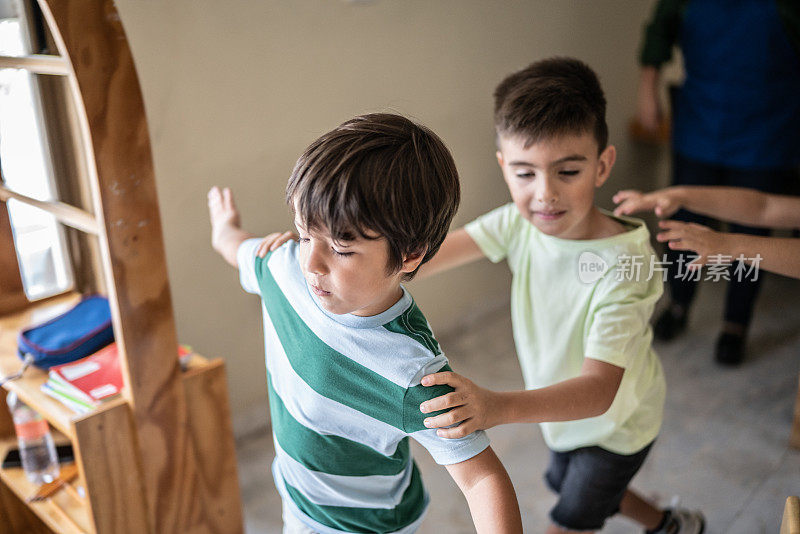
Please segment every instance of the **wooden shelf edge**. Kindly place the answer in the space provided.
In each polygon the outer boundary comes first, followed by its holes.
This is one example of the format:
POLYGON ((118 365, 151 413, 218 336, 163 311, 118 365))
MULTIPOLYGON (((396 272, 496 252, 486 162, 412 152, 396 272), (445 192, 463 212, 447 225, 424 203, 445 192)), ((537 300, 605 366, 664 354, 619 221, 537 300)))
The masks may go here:
MULTIPOLYGON (((29 325, 39 323, 67 310, 79 301, 81 295, 71 292, 60 296, 33 303, 21 311, 0 317, 0 375, 4 376, 16 372, 20 367, 21 361, 17 355, 17 337, 20 330, 29 325)), ((22 401, 30 406, 48 420, 52 426, 72 440, 74 436, 71 422, 76 414, 56 400, 51 398, 40 390, 40 386, 47 381, 47 372, 31 366, 22 378, 4 384, 3 388, 17 393, 22 401)))
MULTIPOLYGON (((52 530, 60 534, 77 534, 93 532, 92 522, 88 503, 76 501, 74 497, 63 491, 60 491, 47 500, 37 503, 27 503, 27 507, 52 530)), ((21 468, 14 468, 10 469, 0 469, 0 483, 4 484, 15 496, 23 502, 38 489, 38 486, 29 482, 21 468)), ((0 439, 0 458, 4 457, 8 450, 16 446, 16 438, 0 439)))

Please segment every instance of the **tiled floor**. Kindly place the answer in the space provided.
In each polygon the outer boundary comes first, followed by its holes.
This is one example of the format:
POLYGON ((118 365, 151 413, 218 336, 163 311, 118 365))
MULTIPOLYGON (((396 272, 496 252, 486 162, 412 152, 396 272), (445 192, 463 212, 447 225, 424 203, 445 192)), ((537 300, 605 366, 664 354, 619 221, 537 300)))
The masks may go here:
MULTIPOLYGON (((778 532, 785 496, 800 493, 800 451, 788 449, 788 438, 800 367, 800 282, 768 275, 765 280, 749 342, 749 359, 737 370, 715 366, 711 354, 721 319, 722 287, 707 282, 701 289, 686 335, 669 345, 656 345, 667 375, 668 395, 664 424, 660 437, 633 485, 643 493, 666 503, 676 494, 684 505, 704 509, 708 520, 707 532, 714 534, 754 534, 778 532)), ((454 367, 484 386, 499 389, 520 388, 521 380, 510 331, 509 313, 496 313, 459 331, 440 336, 440 340, 454 367)), ((527 532, 543 532, 554 499, 540 479, 549 454, 535 425, 511 425, 490 430, 494 448, 507 467, 516 487, 527 532)), ((240 441, 238 453, 248 534, 281 532, 280 503, 268 469, 274 453, 270 436, 260 435, 240 441)), ((465 501, 443 468, 436 465, 423 449, 416 447, 414 451, 433 501, 421 534, 452 534, 474 532, 465 501)), ((620 534, 641 532, 632 522, 613 517, 602 532, 620 534)))

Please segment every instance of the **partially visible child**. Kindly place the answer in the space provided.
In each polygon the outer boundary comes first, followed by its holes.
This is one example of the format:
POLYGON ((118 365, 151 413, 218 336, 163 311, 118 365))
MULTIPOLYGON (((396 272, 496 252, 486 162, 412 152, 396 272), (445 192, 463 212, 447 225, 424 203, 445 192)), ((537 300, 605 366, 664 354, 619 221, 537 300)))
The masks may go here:
POLYGON ((282 236, 274 234, 265 243, 243 230, 230 190, 213 187, 208 195, 213 248, 238 270, 243 289, 261 296, 266 348, 267 384, 276 455, 273 465, 274 481, 283 500, 285 533, 414 532, 421 523, 429 500, 409 450, 409 435, 425 447, 439 464, 445 465, 466 498, 478 532, 521 532, 521 518, 511 482, 483 432, 473 432, 456 440, 446 440, 423 426, 419 403, 450 390, 422 388, 419 381, 427 373, 450 368, 426 320, 401 282, 412 278, 420 266, 434 256, 446 234, 460 197, 458 176, 451 154, 433 132, 398 115, 376 114, 353 118, 313 142, 299 159, 290 177, 286 193, 300 238, 258 257, 282 236))
MULTIPOLYGON (((652 211, 661 218, 668 218, 681 209, 722 220, 755 227, 783 229, 800 229, 800 197, 770 194, 746 188, 711 186, 674 186, 646 193, 634 190, 624 190, 617 193, 613 199, 618 206, 615 210, 616 215, 626 215, 644 211, 652 211)), ((800 279, 800 239, 767 237, 745 234, 717 232, 705 226, 672 220, 661 220, 659 225, 664 231, 655 236, 659 242, 666 242, 669 249, 695 251, 699 257, 692 262, 697 267, 707 263, 726 263, 741 257, 747 263, 758 261, 758 268, 800 279)))
POLYGON ((437 256, 422 268, 421 274, 429 275, 485 257, 494 262, 506 259, 513 274, 511 300, 514 337, 526 387, 525 391, 491 392, 450 371, 423 378, 423 385, 449 384, 456 391, 422 404, 422 412, 451 408, 449 412, 427 418, 424 423, 444 437, 459 439, 472 432, 506 423, 539 423, 552 457, 544 481, 560 498, 550 513, 549 533, 599 531, 607 518, 619 512, 642 524, 650 533, 698 533, 704 530, 703 514, 683 509, 659 510, 627 487, 656 440, 662 421, 665 385, 661 364, 651 345, 650 316, 663 288, 660 276, 627 276, 623 271, 626 257, 650 258, 653 254, 646 225, 636 219, 617 217, 594 206, 595 190, 607 181, 616 157, 615 147, 608 145, 604 95, 594 72, 579 60, 559 58, 540 61, 505 78, 495 90, 495 121, 498 149, 496 157, 513 200, 448 235, 437 256))

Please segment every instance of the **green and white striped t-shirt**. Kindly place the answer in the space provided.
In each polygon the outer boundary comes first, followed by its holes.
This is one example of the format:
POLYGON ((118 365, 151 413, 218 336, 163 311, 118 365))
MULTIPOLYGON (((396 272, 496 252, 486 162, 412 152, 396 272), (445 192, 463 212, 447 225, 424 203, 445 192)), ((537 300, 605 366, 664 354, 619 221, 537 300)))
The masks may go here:
POLYGON ((449 368, 427 322, 404 288, 402 298, 391 308, 376 316, 334 315, 323 309, 309 290, 298 263, 296 242, 288 242, 262 260, 256 253, 258 239, 244 241, 237 253, 242 288, 262 297, 268 389, 276 457, 272 467, 277 489, 290 509, 303 522, 319 533, 358 532, 415 532, 429 503, 418 470, 409 452, 409 435, 425 447, 437 463, 445 465, 464 461, 483 451, 490 442, 483 431, 453 441, 437 437, 435 430, 425 429, 418 404, 452 390, 447 386, 422 387, 419 380, 427 374, 449 368))

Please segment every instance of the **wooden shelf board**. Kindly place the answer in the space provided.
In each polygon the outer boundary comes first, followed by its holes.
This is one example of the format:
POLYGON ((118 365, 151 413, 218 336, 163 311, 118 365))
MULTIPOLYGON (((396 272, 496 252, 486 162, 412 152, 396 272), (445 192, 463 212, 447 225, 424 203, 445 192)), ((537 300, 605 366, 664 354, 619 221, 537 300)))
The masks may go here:
MULTIPOLYGON (((65 491, 59 491, 47 500, 36 503, 28 503, 27 506, 52 530, 61 534, 71 534, 90 533, 94 531, 87 500, 79 501, 65 491)), ((39 488, 29 481, 21 468, 11 468, 9 469, 0 469, 0 480, 7 487, 23 502, 39 488)), ((8 450, 16 446, 16 438, 0 439, 0 458, 4 457, 8 450)))
MULTIPOLYGON (((20 331, 28 325, 40 323, 67 310, 79 301, 80 296, 74 293, 70 293, 36 303, 21 311, 0 317, 0 375, 5 376, 16 372, 20 367, 21 361, 17 354, 17 337, 20 331)), ((21 399, 44 417, 57 429, 71 439, 73 433, 71 422, 76 414, 56 400, 49 397, 40 390, 40 386, 47 381, 47 372, 30 366, 22 378, 8 382, 3 387, 18 394, 21 399)))
MULTIPOLYGON (((0 317, 0 376, 16 373, 22 363, 17 354, 17 337, 20 331, 27 326, 40 323, 67 310, 80 300, 80 295, 72 292, 32 305, 24 310, 0 317)), ((74 439, 72 421, 79 418, 84 418, 91 414, 78 414, 42 392, 40 386, 48 380, 47 372, 30 366, 22 378, 6 383, 3 387, 17 393, 24 402, 28 404, 50 422, 52 426, 72 440, 74 439)), ((187 371, 189 373, 205 367, 209 362, 205 357, 194 354, 190 360, 187 371)))

